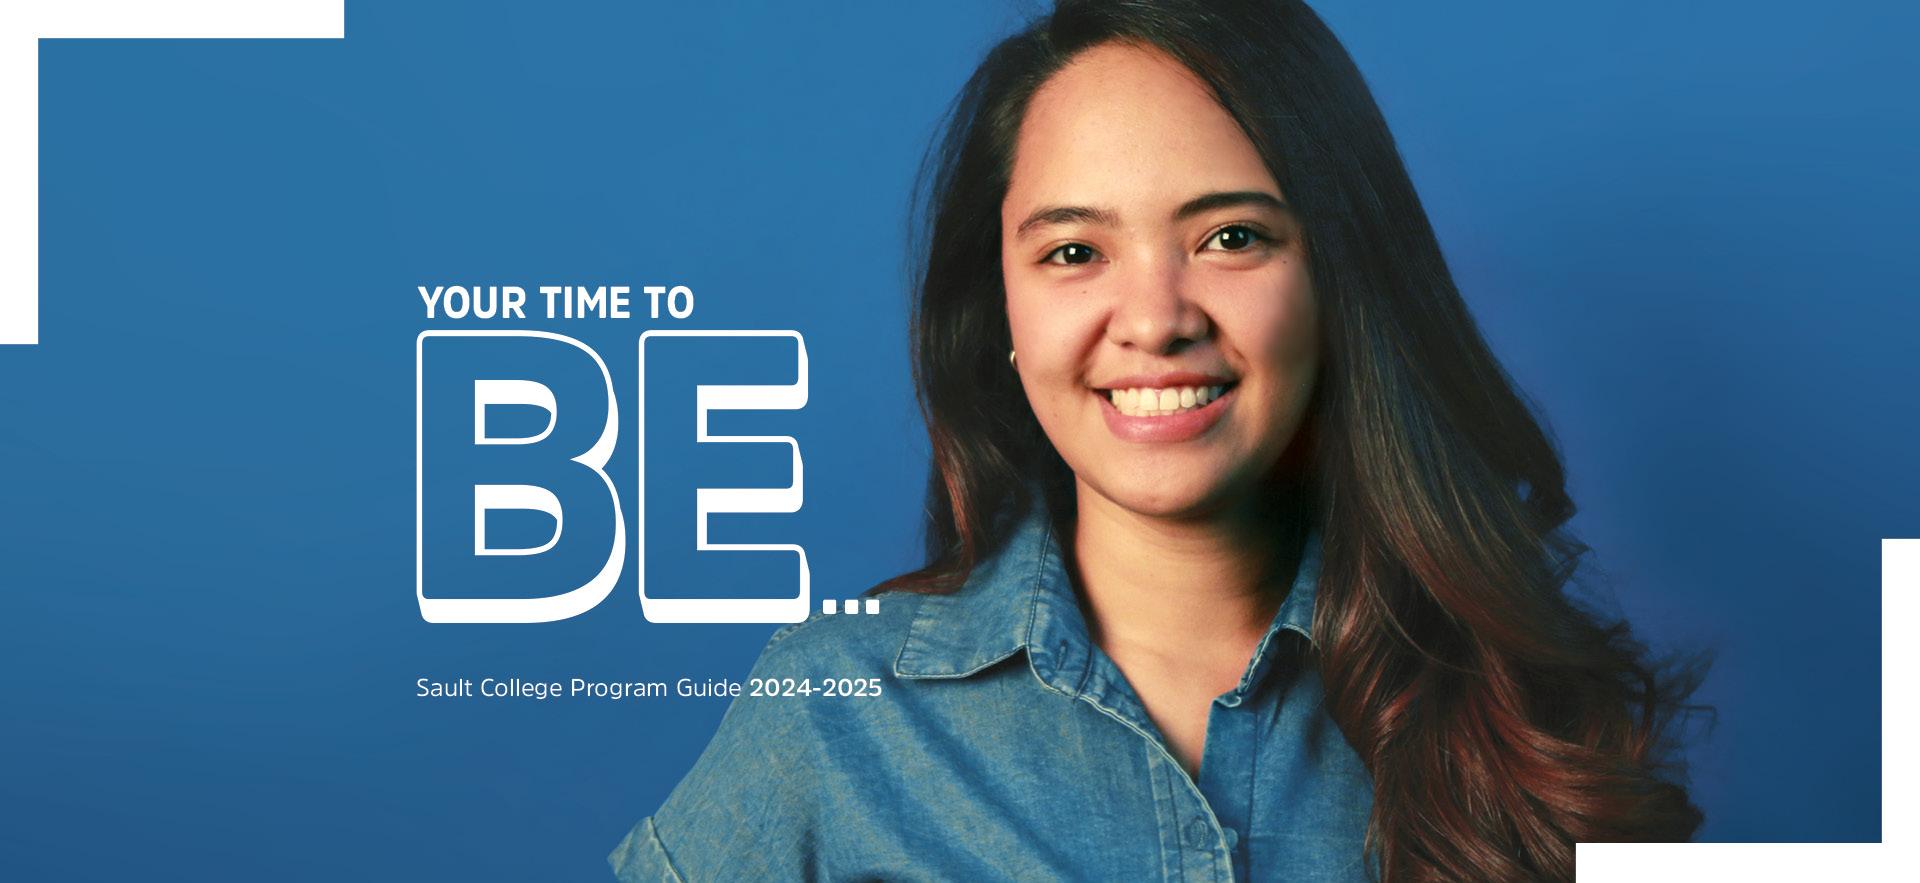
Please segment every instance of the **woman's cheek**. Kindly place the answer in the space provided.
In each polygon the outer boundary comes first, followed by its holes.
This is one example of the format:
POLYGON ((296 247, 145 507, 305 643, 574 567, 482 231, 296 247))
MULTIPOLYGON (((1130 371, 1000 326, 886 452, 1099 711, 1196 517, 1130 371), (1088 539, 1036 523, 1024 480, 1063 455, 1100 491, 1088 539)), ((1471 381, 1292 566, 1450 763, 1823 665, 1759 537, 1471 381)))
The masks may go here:
POLYGON ((1249 353, 1264 353, 1267 365, 1287 375, 1297 374, 1301 368, 1317 364, 1319 335, 1317 307, 1310 283, 1296 262, 1276 264, 1274 273, 1262 280, 1260 285, 1238 292, 1233 300, 1236 308, 1229 316, 1232 327, 1221 329, 1234 337, 1256 344, 1248 348, 1249 353))
POLYGON ((1272 358, 1277 364, 1281 380, 1285 387, 1290 407, 1296 414, 1304 410, 1317 383, 1321 359, 1319 319, 1317 305, 1310 290, 1302 290, 1283 302, 1284 308, 1277 320, 1277 343, 1272 358))

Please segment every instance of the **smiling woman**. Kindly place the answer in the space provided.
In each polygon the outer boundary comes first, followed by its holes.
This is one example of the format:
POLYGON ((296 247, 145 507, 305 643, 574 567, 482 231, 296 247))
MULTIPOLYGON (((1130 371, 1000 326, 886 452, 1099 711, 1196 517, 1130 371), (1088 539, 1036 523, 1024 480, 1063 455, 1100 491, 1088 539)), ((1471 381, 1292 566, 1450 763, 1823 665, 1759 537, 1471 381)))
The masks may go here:
POLYGON ((884 677, 871 697, 819 700, 741 697, 693 771, 611 856, 623 878, 1570 880, 1575 841, 1687 839, 1701 819, 1663 761, 1668 724, 1693 681, 1652 666, 1623 624, 1597 620, 1563 591, 1584 548, 1562 528, 1572 513, 1558 454, 1474 328, 1372 97, 1333 35, 1299 2, 1071 2, 994 49, 963 90, 933 165, 914 321, 915 375, 933 446, 926 567, 885 584, 878 617, 816 617, 774 635, 754 678, 884 677))

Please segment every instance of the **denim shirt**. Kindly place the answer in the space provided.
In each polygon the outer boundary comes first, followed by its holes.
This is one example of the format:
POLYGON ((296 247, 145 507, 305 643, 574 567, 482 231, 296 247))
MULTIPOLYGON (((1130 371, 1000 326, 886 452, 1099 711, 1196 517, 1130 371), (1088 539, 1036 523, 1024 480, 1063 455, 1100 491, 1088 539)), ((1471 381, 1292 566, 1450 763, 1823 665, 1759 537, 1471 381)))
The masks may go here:
POLYGON ((1048 519, 1037 506, 995 556, 981 564, 954 594, 882 593, 877 615, 818 615, 781 629, 769 640, 750 678, 879 679, 880 696, 739 696, 700 759, 654 815, 637 823, 608 858, 620 881, 786 880, 978 880, 1359 881, 1371 879, 1376 865, 1362 854, 1373 788, 1364 765, 1324 710, 1321 680, 1306 658, 1320 560, 1318 535, 1307 537, 1296 578, 1237 686, 1211 703, 1198 781, 1183 771, 1117 666, 1092 643, 1048 519))

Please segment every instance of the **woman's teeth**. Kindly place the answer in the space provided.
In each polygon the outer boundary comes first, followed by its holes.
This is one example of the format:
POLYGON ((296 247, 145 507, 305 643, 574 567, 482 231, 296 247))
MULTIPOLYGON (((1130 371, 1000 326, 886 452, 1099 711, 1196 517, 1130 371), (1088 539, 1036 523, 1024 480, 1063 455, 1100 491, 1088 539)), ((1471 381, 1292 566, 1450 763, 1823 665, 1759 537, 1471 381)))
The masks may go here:
POLYGON ((1155 389, 1149 388, 1115 389, 1109 391, 1112 403, 1124 416, 1151 417, 1163 416, 1199 408, 1220 397, 1225 386, 1203 386, 1155 389))

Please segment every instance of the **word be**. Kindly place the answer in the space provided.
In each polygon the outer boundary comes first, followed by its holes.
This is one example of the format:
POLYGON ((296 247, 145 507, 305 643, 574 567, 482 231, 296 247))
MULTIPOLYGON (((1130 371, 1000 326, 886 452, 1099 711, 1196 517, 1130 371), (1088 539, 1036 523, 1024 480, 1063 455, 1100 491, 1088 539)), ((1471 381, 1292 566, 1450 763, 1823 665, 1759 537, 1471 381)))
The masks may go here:
MULTIPOLYGON (((591 610, 608 597, 626 564, 629 530, 615 485, 606 470, 623 424, 613 375, 597 352, 574 338, 542 330, 426 330, 416 338, 416 594, 423 620, 439 623, 531 623, 564 620, 591 610), (495 575, 525 574, 513 562, 564 556, 567 543, 590 566, 561 581, 519 582, 521 588, 549 592, 533 598, 462 594, 495 575), (489 535, 490 513, 536 513, 552 529, 517 546, 489 535), (540 415, 516 429, 499 424, 490 414, 513 409, 540 415), (473 458, 491 452, 485 465, 473 458)), ((644 617, 654 623, 774 623, 803 621, 810 609, 810 570, 804 547, 789 543, 724 543, 709 540, 708 521, 715 515, 795 513, 804 501, 804 467, 798 442, 791 436, 724 435, 710 430, 709 415, 720 412, 800 410, 808 399, 808 359, 804 341, 796 331, 655 329, 638 335, 634 379, 634 470, 636 587, 644 617), (791 483, 784 487, 694 487, 694 552, 794 555, 797 583, 791 597, 656 598, 647 591, 646 378, 649 341, 664 338, 791 339, 795 381, 788 384, 696 384, 688 423, 653 427, 654 432, 690 433, 695 444, 779 445, 787 449, 791 483)))

